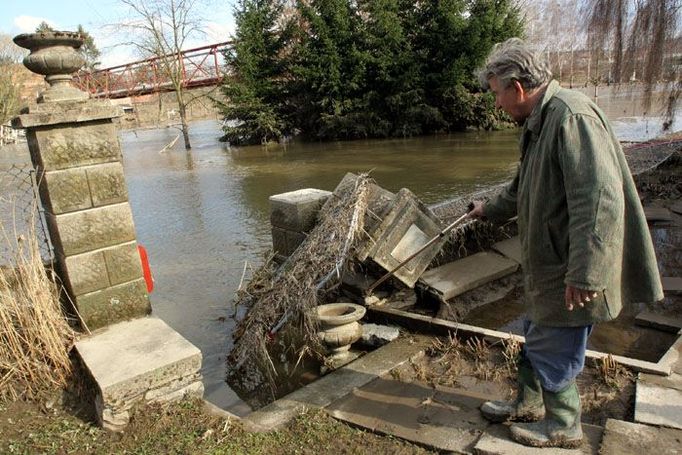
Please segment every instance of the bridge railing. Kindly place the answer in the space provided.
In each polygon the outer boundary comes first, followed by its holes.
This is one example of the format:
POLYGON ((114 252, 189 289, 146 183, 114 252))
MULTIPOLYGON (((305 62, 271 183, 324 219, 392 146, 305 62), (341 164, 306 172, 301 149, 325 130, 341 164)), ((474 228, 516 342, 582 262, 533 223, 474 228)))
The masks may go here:
POLYGON ((74 84, 80 89, 89 93, 94 97, 105 98, 118 98, 174 90, 174 86, 170 76, 169 68, 173 71, 178 70, 182 76, 181 83, 183 87, 195 87, 215 85, 221 81, 224 75, 224 67, 223 50, 232 45, 232 42, 224 42, 182 51, 179 56, 172 54, 154 57, 143 60, 90 72, 81 71, 74 76, 74 84))

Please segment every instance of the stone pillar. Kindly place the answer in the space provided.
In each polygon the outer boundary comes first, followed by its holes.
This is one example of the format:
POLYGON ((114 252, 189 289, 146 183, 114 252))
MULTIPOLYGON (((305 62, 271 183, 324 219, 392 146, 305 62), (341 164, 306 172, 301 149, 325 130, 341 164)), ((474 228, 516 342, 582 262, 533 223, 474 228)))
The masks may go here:
POLYGON ((149 314, 151 309, 141 268, 132 216, 123 171, 120 146, 115 123, 120 111, 108 101, 89 100, 86 94, 68 85, 71 75, 83 62, 73 55, 82 41, 68 32, 56 32, 46 34, 19 35, 14 42, 33 51, 23 62, 31 71, 48 75, 46 79, 52 86, 38 98, 38 104, 26 108, 13 121, 14 128, 25 128, 32 162, 37 171, 41 200, 44 208, 57 264, 57 271, 86 326, 91 330, 124 320, 149 314), (55 62, 61 64, 63 74, 46 67, 55 62))
POLYGON ((282 260, 292 254, 304 240, 307 233, 316 225, 318 212, 331 194, 329 191, 309 188, 270 196, 269 200, 271 209, 270 218, 271 222, 273 249, 278 259, 282 260))

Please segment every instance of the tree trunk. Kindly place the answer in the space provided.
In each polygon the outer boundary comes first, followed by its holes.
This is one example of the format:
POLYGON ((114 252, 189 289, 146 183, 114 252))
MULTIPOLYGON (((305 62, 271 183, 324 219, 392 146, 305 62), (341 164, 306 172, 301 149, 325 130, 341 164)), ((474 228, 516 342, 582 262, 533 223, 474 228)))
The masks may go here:
POLYGON ((190 151, 191 147, 189 136, 189 130, 187 121, 186 116, 186 107, 183 103, 179 105, 179 110, 181 122, 181 128, 184 141, 185 149, 190 151))

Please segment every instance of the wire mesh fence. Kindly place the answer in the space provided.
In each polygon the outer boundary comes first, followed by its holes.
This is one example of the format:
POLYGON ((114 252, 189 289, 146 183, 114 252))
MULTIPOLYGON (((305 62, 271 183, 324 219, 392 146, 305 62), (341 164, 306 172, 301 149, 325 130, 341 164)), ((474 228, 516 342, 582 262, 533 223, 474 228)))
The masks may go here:
POLYGON ((25 240, 35 234, 43 262, 51 262, 54 258, 52 245, 48 234, 44 211, 40 201, 35 170, 31 164, 13 164, 0 167, 0 266, 8 266, 13 265, 18 243, 25 240))

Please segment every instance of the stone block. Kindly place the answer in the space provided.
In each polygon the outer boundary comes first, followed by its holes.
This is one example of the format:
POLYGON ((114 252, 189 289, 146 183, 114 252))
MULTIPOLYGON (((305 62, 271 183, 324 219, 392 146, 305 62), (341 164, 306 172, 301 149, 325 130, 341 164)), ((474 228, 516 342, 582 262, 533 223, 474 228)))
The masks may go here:
POLYGON ((57 253, 69 256, 101 248, 135 240, 135 233, 131 210, 128 203, 119 204, 59 215, 45 214, 50 230, 53 244, 57 253))
POLYGON ((138 279, 142 277, 142 272, 140 256, 138 251, 136 242, 131 242, 112 247, 102 250, 106 264, 110 285, 115 285, 138 279))
POLYGON ((59 214, 91 208, 92 204, 86 173, 84 169, 80 168, 44 172, 39 182, 41 198, 46 206, 46 210, 54 214, 59 214))
POLYGON ((481 252, 427 271, 422 275, 421 280, 427 287, 433 289, 442 300, 446 300, 494 280, 515 272, 519 266, 517 262, 492 252, 481 252))
POLYGON ((109 121, 104 122, 63 124, 39 129, 28 129, 27 134, 27 139, 33 163, 47 171, 71 168, 103 163, 121 161, 121 150, 115 125, 109 121))
POLYGON ((318 212, 331 193, 327 191, 316 189, 308 188, 275 195, 269 197, 271 210, 270 220, 273 227, 277 227, 297 232, 307 232, 313 228, 316 223, 318 212))
POLYGON ((516 236, 511 238, 498 242, 492 245, 492 249, 498 252, 506 257, 515 261, 520 264, 522 264, 522 256, 523 254, 519 236, 516 236))
POLYGON ((97 251, 66 257, 64 260, 65 270, 71 291, 77 296, 109 287, 111 283, 108 276, 104 253, 101 251, 97 251))
POLYGON ((128 194, 124 176, 123 167, 121 162, 96 165, 85 168, 87 175, 87 179, 89 186, 92 203, 95 207, 128 201, 128 194))
POLYGON ((289 255, 293 253, 303 242, 307 238, 306 234, 299 232, 290 231, 286 230, 287 247, 289 251, 289 255))
POLYGON ((271 230, 272 234, 272 240, 273 248, 274 252, 285 256, 289 256, 287 244, 286 230, 281 228, 275 227, 273 226, 271 230))
POLYGON ((99 393, 95 403, 99 421, 112 429, 118 429, 127 423, 128 412, 133 406, 142 401, 168 401, 181 398, 187 394, 201 396, 203 392, 200 371, 202 359, 201 352, 187 340, 158 318, 148 317, 112 325, 77 342, 75 348, 84 365, 96 384, 99 393))
POLYGON ((144 279, 140 279, 74 297, 80 315, 90 330, 96 329, 113 323, 147 315, 151 312, 151 308, 144 279))

